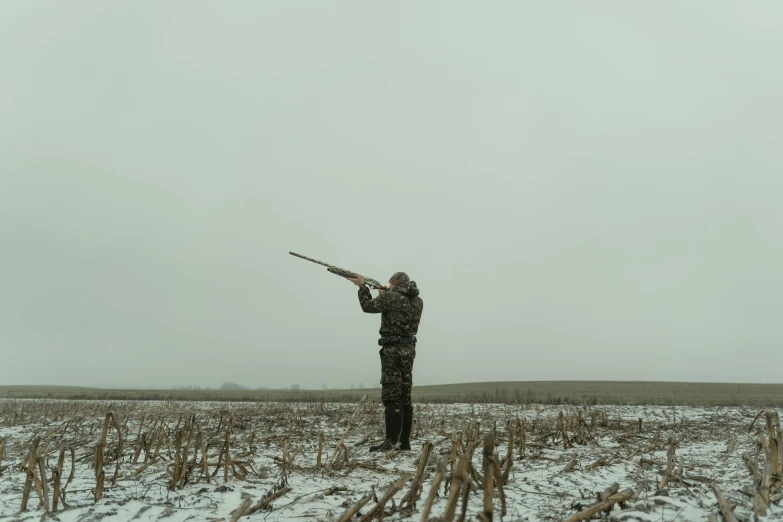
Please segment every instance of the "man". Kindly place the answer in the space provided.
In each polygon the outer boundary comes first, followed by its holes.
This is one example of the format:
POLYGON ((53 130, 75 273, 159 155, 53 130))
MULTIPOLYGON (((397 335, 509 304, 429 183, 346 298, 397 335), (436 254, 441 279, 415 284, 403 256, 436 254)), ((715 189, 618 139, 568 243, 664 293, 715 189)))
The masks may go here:
POLYGON ((385 409, 385 440, 379 445, 369 447, 371 451, 384 451, 394 448, 399 441, 401 450, 411 451, 410 438, 412 424, 413 410, 411 398, 412 372, 415 355, 416 335, 423 309, 423 300, 418 297, 419 291, 415 282, 410 280, 407 274, 399 272, 390 277, 388 290, 379 290, 379 295, 374 299, 361 276, 350 280, 359 287, 358 296, 363 311, 367 313, 382 313, 379 343, 382 347, 380 353, 382 371, 381 386, 382 384, 381 399, 385 409))

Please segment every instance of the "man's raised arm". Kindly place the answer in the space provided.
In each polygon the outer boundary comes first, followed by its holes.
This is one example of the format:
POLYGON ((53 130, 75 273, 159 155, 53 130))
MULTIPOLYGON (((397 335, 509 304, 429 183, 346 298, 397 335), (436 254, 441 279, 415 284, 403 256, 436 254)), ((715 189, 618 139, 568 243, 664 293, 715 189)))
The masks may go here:
POLYGON ((381 289, 379 295, 373 299, 369 288, 366 286, 362 277, 358 276, 357 278, 348 278, 351 281, 359 287, 358 295, 360 304, 364 313, 381 313, 387 309, 391 298, 391 296, 381 289))

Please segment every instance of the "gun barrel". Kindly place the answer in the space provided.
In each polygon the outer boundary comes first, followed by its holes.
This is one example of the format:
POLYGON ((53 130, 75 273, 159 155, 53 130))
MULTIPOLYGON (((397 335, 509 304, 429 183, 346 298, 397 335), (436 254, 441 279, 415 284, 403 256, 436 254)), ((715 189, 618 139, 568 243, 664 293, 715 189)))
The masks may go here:
POLYGON ((330 267, 331 265, 303 255, 293 252, 290 251, 289 254, 299 258, 307 260, 323 266, 330 267))
MULTIPOLYGON (((328 271, 342 277, 355 277, 360 274, 334 266, 300 254, 290 251, 289 254, 314 263, 327 267, 328 271)), ((384 290, 388 288, 374 279, 362 276, 366 283, 372 287, 384 290)))

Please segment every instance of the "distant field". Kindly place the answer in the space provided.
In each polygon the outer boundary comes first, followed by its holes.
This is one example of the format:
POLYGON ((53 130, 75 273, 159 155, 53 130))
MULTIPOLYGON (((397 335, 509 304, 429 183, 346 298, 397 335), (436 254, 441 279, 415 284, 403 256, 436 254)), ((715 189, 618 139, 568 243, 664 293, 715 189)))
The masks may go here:
MULTIPOLYGON (((783 384, 744 384, 653 382, 585 381, 531 381, 527 382, 505 382, 471 383, 413 387, 413 401, 422 402, 447 403, 463 402, 525 404, 620 404, 691 405, 717 406, 722 405, 783 406, 783 384)), ((0 398, 87 399, 118 400, 250 401, 345 402, 355 401, 365 395, 380 401, 380 389, 346 390, 242 390, 238 391, 218 390, 133 390, 51 386, 0 386, 0 398)))

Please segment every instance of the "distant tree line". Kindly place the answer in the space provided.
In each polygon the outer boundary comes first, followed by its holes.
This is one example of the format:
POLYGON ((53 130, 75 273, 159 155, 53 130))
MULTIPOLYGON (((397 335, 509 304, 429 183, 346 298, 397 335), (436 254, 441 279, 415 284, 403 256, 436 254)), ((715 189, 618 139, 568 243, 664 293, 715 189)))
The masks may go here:
MULTIPOLYGON (((262 390, 271 390, 274 388, 259 386, 254 388, 249 386, 242 385, 236 382, 224 381, 220 387, 214 389, 229 391, 262 390)), ((212 386, 192 385, 175 385, 170 389, 177 390, 189 390, 193 391, 206 390, 212 390, 212 386)), ((291 384, 291 385, 277 388, 281 390, 300 391, 302 387, 298 384, 291 384)), ((362 390, 367 389, 364 383, 360 382, 358 385, 353 383, 347 387, 352 390, 362 390)), ((329 389, 334 390, 340 389, 336 386, 328 387, 326 383, 322 383, 322 389, 325 390, 329 389)), ((379 389, 381 384, 375 384, 372 389, 379 389)))

